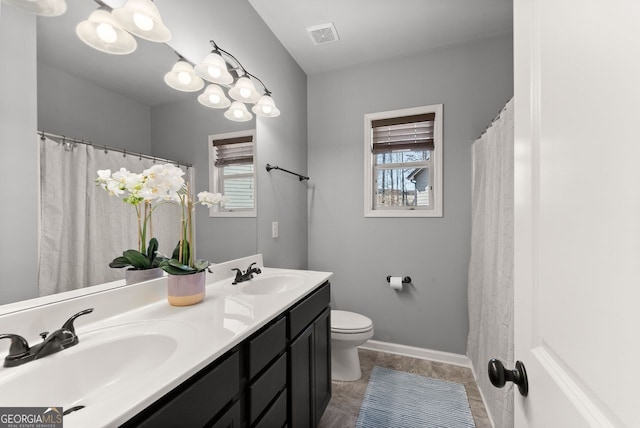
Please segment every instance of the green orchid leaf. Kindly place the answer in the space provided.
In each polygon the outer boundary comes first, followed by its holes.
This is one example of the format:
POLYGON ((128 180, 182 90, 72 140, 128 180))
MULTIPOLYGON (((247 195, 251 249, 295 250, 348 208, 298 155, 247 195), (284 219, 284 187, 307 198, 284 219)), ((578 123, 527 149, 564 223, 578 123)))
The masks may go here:
POLYGON ((179 269, 167 264, 167 265, 162 266, 162 264, 161 263, 161 268, 166 272, 171 275, 183 275, 188 274, 188 273, 180 269, 179 269))
POLYGON ((151 268, 151 263, 147 257, 143 254, 136 250, 130 250, 123 251, 123 257, 133 266, 138 269, 147 269, 151 268))
POLYGON ((172 254, 172 259, 178 260, 180 255, 180 243, 179 241, 174 250, 172 254))
POLYGON ((149 242, 149 244, 147 250, 147 257, 151 264, 152 266, 155 258, 156 258, 156 254, 159 245, 157 240, 154 236, 149 242))
POLYGON ((172 275, 183 275, 192 274, 197 272, 195 269, 180 263, 174 259, 164 260, 160 263, 160 266, 163 270, 172 275))
POLYGON ((202 271, 208 268, 209 264, 209 262, 204 260, 199 259, 194 262, 194 268, 198 271, 202 271))
POLYGON ((121 268, 129 266, 131 266, 131 263, 125 258, 121 256, 116 258, 111 262, 110 261, 109 266, 112 268, 121 268))
POLYGON ((174 259, 172 259, 168 261, 169 265, 187 272, 190 272, 194 270, 195 269, 187 265, 181 263, 174 259))
MULTIPOLYGON (((190 247, 188 242, 184 240, 184 247, 182 252, 183 256, 182 260, 184 261, 188 261, 189 259, 190 251, 190 247)), ((179 241, 173 252, 172 257, 173 260, 180 260, 180 243, 179 241)))

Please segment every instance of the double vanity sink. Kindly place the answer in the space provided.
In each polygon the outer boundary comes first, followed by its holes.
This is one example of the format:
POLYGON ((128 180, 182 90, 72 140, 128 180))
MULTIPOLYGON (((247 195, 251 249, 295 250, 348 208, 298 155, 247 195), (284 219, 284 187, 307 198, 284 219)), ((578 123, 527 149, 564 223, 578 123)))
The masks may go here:
MULTIPOLYGON (((64 427, 119 426, 132 418, 200 371, 239 346, 266 325, 284 314, 287 310, 326 282, 331 273, 267 268, 250 280, 234 285, 231 267, 244 266, 248 262, 255 262, 262 267, 262 259, 259 255, 213 266, 214 275, 208 274, 206 296, 202 303, 188 307, 172 307, 165 300, 166 278, 129 286, 118 287, 0 315, 0 333, 20 334, 35 344, 38 332, 19 330, 19 326, 34 330, 39 328, 37 320, 54 326, 61 315, 70 316, 78 308, 94 307, 94 312, 76 321, 77 345, 15 367, 0 367, 0 389, 3 393, 2 405, 6 407, 64 407, 64 427)), ((0 351, 2 357, 8 353, 8 341, 4 340, 0 351)))

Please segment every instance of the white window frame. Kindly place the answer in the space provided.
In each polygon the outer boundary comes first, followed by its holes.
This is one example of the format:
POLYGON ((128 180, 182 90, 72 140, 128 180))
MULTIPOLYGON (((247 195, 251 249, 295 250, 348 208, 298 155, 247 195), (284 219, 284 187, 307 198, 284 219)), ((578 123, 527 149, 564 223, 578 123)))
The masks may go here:
POLYGON ((222 193, 219 187, 219 174, 220 168, 215 166, 216 156, 216 152, 212 142, 215 140, 228 139, 242 137, 251 135, 253 140, 254 147, 253 164, 253 174, 254 206, 252 210, 226 210, 217 205, 212 206, 209 210, 209 217, 257 217, 257 178, 256 133, 255 129, 239 131, 226 133, 209 135, 207 141, 209 153, 209 188, 211 192, 218 193, 222 193))
POLYGON ((432 105, 366 114, 364 116, 364 217, 372 218, 387 217, 443 217, 443 125, 443 104, 432 105), (372 122, 376 120, 423 114, 435 113, 434 130, 434 148, 431 154, 431 163, 430 174, 432 174, 432 182, 430 198, 432 202, 432 207, 428 209, 390 208, 374 209, 375 157, 373 153, 372 130, 372 122))

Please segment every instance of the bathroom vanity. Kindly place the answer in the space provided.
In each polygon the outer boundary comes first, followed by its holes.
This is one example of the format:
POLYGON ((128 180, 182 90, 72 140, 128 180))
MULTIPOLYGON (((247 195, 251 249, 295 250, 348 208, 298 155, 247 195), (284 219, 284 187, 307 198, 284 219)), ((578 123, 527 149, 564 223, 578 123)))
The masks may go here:
MULTIPOLYGON (((32 308, 0 314, 0 330, 23 335, 36 344, 37 331, 74 312, 78 308, 93 307, 95 312, 77 321, 78 345, 19 367, 0 368, 0 389, 15 391, 4 406, 62 406, 65 411, 78 405, 78 410, 64 416, 64 427, 122 426, 127 427, 283 427, 315 427, 331 397, 330 342, 330 273, 322 272, 266 268, 252 280, 234 286, 231 268, 247 266, 255 262, 262 267, 262 257, 258 255, 216 265, 213 275, 208 275, 207 296, 201 304, 182 308, 171 307, 165 300, 166 278, 132 286, 113 288, 32 308)), ((9 345, 0 342, 2 355, 6 354, 9 345)))
POLYGON ((315 427, 328 403, 331 395, 329 298, 330 294, 330 283, 326 282, 224 355, 180 385, 126 423, 122 427, 174 428, 178 426, 193 427, 239 427, 246 426, 266 428, 279 427, 315 427))

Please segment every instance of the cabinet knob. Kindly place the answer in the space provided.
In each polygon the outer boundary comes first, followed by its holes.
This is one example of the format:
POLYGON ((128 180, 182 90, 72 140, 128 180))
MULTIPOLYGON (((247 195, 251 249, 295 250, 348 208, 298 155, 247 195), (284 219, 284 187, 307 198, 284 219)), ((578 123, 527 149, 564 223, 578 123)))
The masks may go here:
POLYGON ((506 382, 512 382, 517 385, 519 391, 522 396, 528 396, 528 380, 524 364, 520 361, 516 362, 514 371, 506 369, 501 361, 497 359, 490 359, 488 366, 488 372, 491 383, 496 387, 501 388, 505 386, 506 382))

